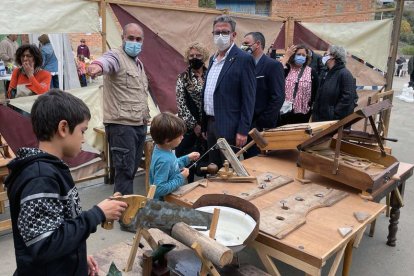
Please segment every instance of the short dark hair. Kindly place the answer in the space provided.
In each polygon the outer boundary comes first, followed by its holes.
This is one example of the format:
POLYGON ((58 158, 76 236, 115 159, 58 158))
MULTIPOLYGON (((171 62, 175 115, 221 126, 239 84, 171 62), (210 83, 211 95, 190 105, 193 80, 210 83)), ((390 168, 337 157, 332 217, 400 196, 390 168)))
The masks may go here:
POLYGON ((295 53, 289 58, 288 63, 289 64, 294 64, 295 61, 294 60, 296 54, 298 50, 303 49, 305 49, 306 53, 306 60, 304 64, 305 65, 309 65, 309 64, 311 60, 311 56, 309 54, 309 50, 304 44, 300 44, 296 46, 296 48, 295 53))
POLYGON ((15 58, 16 63, 20 66, 22 66, 21 58, 23 54, 26 50, 29 50, 30 54, 34 57, 34 68, 37 68, 42 66, 42 64, 43 60, 42 55, 38 47, 34 44, 23 44, 17 49, 16 54, 16 60, 15 58))
POLYGON ((51 89, 50 91, 38 97, 32 106, 31 113, 32 125, 34 133, 39 141, 50 141, 53 137, 58 129, 59 121, 66 120, 68 124, 70 133, 73 133, 75 127, 86 120, 90 120, 91 116, 89 109, 85 103, 80 99, 71 94, 58 89, 51 89))
POLYGON ((154 117, 151 123, 150 132, 151 136, 155 143, 161 145, 165 143, 173 140, 182 135, 186 132, 186 126, 184 121, 180 118, 168 112, 162 112, 154 117))
POLYGON ((245 37, 250 35, 252 36, 254 41, 256 42, 259 41, 261 45, 261 47, 264 51, 265 47, 265 39, 264 35, 260 32, 250 32, 246 34, 245 37))
POLYGON ((213 28, 218 23, 226 23, 230 24, 232 33, 233 32, 235 32, 236 26, 236 22, 231 16, 227 15, 221 15, 217 17, 216 17, 213 23, 213 28))

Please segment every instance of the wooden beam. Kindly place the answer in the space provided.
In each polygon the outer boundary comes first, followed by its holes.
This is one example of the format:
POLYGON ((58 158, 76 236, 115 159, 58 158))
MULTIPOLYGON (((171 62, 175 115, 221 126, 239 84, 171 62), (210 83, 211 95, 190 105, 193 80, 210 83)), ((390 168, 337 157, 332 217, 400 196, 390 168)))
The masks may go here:
MULTIPOLYGON (((221 15, 222 14, 227 14, 231 16, 241 17, 245 18, 265 20, 269 21, 282 22, 286 20, 286 16, 277 15, 268 17, 264 17, 259 15, 254 15, 241 13, 231 12, 226 9, 218 10, 220 9, 201 8, 185 7, 171 6, 149 3, 136 2, 120 0, 104 0, 108 4, 116 4, 120 5, 129 6, 152 8, 168 10, 182 11, 186 11, 202 13, 221 15)), ((97 2, 102 0, 87 0, 90 1, 97 2)))
POLYGON ((307 16, 296 18, 296 20, 301 21, 310 19, 314 19, 330 17, 345 16, 354 15, 365 14, 376 13, 387 12, 391 12, 396 10, 396 8, 387 8, 385 9, 378 9, 365 11, 355 12, 349 12, 330 14, 323 14, 312 16, 307 16))
POLYGON ((102 21, 101 25, 102 27, 101 33, 102 39, 102 53, 105 53, 106 51, 106 7, 107 3, 106 0, 101 0, 100 3, 100 14, 102 21))
MULTIPOLYGON (((392 90, 392 83, 394 79, 395 63, 396 58, 397 59, 398 42, 400 39, 400 33, 402 16, 404 9, 404 0, 397 0, 396 13, 394 17, 393 29, 392 30, 390 53, 388 57, 387 72, 385 76, 385 86, 386 90, 392 90)), ((384 111, 384 137, 387 137, 390 121, 391 113, 391 109, 389 109, 384 111)), ((393 94, 388 96, 384 97, 384 99, 389 99, 392 104, 393 94)))

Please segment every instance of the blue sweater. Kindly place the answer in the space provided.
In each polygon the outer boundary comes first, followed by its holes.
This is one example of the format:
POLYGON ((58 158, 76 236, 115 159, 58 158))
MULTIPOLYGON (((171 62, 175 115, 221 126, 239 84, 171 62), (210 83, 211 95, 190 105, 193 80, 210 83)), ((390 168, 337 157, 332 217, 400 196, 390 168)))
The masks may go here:
POLYGON ((181 169, 190 163, 190 159, 187 155, 177 158, 172 151, 169 151, 161 149, 156 145, 154 148, 150 168, 150 184, 156 185, 156 192, 154 198, 156 199, 160 199, 174 191, 184 184, 185 178, 181 174, 181 169))
POLYGON ((43 60, 43 63, 42 68, 52 73, 54 72, 58 72, 58 61, 56 57, 51 43, 47 43, 41 47, 41 51, 43 60))

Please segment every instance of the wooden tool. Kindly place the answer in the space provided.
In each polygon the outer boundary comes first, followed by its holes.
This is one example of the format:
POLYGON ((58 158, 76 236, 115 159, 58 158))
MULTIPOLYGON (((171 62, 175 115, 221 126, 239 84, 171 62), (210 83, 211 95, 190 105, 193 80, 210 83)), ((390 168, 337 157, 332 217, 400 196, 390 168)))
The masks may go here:
MULTIPOLYGON (((120 219, 125 225, 129 225, 130 224, 140 208, 144 207, 147 200, 147 197, 139 195, 129 195, 123 196, 119 194, 121 193, 115 193, 114 196, 110 197, 111 200, 115 200, 125 202, 129 205, 128 206, 121 216, 120 219)), ((113 220, 108 220, 101 224, 104 229, 109 230, 113 229, 113 220)))
POLYGON ((398 171, 399 163, 397 159, 386 152, 374 119, 377 114, 391 108, 393 104, 388 100, 384 100, 380 102, 360 109, 315 135, 298 146, 300 153, 296 164, 303 170, 309 170, 331 179, 363 191, 368 191, 370 194, 379 189, 391 179, 398 171), (379 151, 371 148, 348 142, 342 139, 346 133, 349 126, 363 119, 368 119, 377 140, 379 151))
POLYGON ((251 147, 255 144, 257 144, 259 148, 263 148, 267 146, 268 144, 267 140, 265 140, 259 131, 255 128, 254 128, 248 132, 249 136, 252 138, 252 141, 251 141, 243 147, 240 151, 236 153, 237 158, 238 157, 245 152, 251 147))
POLYGON ((241 176, 245 177, 250 175, 249 174, 240 161, 228 143, 225 138, 219 138, 217 141, 217 146, 228 161, 231 165, 232 168, 237 176, 241 176))
POLYGON ((331 206, 345 197, 348 196, 347 192, 324 187, 316 184, 309 184, 297 193, 290 196, 271 206, 266 208, 261 211, 260 230, 271 235, 276 237, 278 239, 282 239, 291 232, 298 228, 302 225, 306 223, 306 215, 311 211, 317 208, 327 207, 331 206))

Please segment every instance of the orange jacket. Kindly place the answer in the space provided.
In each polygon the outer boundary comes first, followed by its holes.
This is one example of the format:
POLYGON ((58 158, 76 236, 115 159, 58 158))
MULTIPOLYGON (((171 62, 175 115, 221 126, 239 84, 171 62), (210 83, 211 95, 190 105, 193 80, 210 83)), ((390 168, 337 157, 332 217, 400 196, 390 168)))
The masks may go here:
POLYGON ((51 79, 51 73, 45 70, 40 70, 36 73, 35 73, 33 77, 29 78, 23 73, 20 70, 20 68, 16 68, 13 72, 9 86, 8 93, 8 98, 12 97, 11 96, 11 90, 17 87, 17 85, 26 84, 26 87, 34 93, 39 95, 49 91, 50 87, 51 79))

